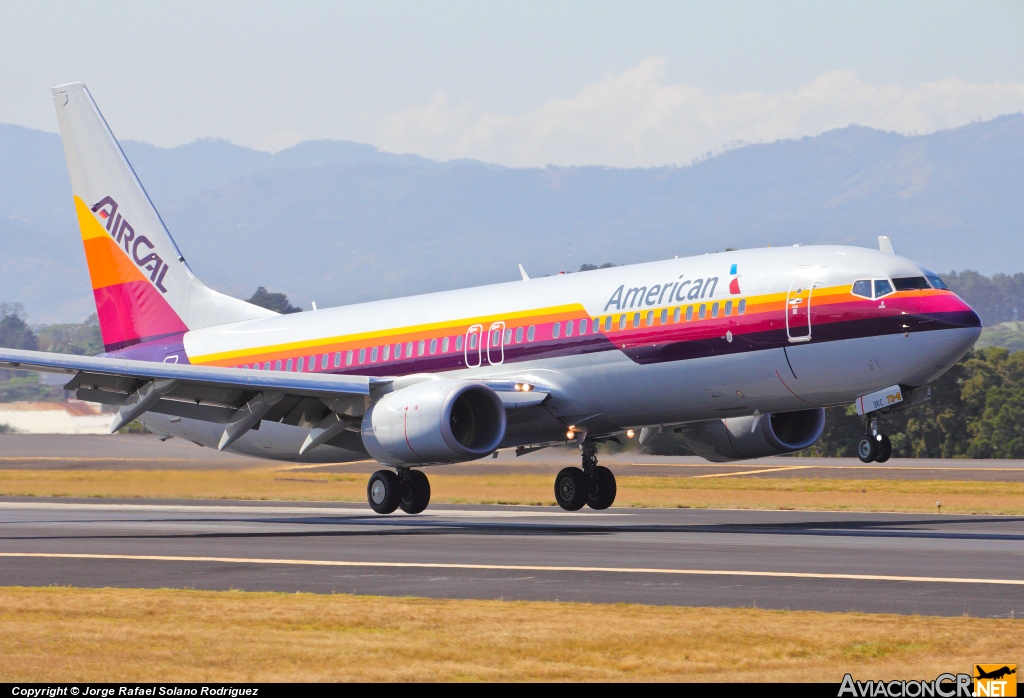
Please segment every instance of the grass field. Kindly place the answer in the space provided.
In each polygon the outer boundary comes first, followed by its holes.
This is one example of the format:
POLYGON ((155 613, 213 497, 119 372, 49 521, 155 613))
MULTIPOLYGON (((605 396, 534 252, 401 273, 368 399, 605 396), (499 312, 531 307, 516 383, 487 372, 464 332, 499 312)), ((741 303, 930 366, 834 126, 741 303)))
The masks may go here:
MULTIPOLYGON (((933 480, 856 480, 749 477, 644 477, 619 475, 616 507, 722 508, 916 512, 940 511, 947 513, 1023 515, 1024 511, 1024 483, 933 480)), ((365 502, 366 474, 314 473, 270 467, 249 469, 200 471, 178 470, 0 470, 0 495, 55 497, 246 499, 260 500, 365 502)), ((456 503, 554 505, 552 476, 537 474, 455 475, 431 474, 432 503, 456 503)))
POLYGON ((1011 620, 622 605, 600 605, 548 602, 464 601, 276 593, 0 587, 0 682, 101 681, 814 681, 839 682, 846 671, 858 679, 933 678, 943 672, 969 672, 975 662, 1018 662, 1024 642, 1024 622, 1011 620))

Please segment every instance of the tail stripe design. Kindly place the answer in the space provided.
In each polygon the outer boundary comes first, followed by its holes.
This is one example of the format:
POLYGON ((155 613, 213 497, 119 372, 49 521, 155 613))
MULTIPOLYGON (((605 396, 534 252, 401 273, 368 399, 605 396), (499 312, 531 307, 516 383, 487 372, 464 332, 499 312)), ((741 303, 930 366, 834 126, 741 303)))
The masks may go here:
POLYGON ((185 332, 187 327, 141 271, 111 237, 84 201, 76 195, 75 203, 105 348, 109 352, 134 344, 166 336, 185 332))

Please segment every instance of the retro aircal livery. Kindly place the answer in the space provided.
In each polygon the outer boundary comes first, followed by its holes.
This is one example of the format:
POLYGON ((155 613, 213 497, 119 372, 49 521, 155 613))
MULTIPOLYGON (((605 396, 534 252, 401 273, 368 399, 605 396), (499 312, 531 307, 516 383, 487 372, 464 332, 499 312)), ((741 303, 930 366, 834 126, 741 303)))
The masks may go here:
POLYGON ((583 468, 566 468, 556 476, 555 498, 565 510, 608 508, 616 496, 612 471, 597 464, 596 444, 636 431, 647 446, 675 442, 710 460, 723 461, 787 453, 811 446, 823 431, 825 406, 855 404, 866 420, 860 459, 882 462, 892 453, 889 439, 878 430, 877 415, 927 400, 929 384, 961 358, 981 334, 979 317, 934 274, 895 253, 885 237, 877 250, 842 246, 802 246, 734 251, 543 278, 523 278, 514 282, 281 316, 216 292, 194 277, 83 84, 52 89, 106 353, 96 358, 0 349, 0 366, 63 373, 77 397, 117 407, 114 430, 138 418, 156 433, 257 457, 317 463, 375 459, 386 466, 368 480, 368 503, 378 513, 419 513, 429 504, 430 486, 421 466, 466 462, 509 448, 521 453, 554 444, 577 443, 583 468))

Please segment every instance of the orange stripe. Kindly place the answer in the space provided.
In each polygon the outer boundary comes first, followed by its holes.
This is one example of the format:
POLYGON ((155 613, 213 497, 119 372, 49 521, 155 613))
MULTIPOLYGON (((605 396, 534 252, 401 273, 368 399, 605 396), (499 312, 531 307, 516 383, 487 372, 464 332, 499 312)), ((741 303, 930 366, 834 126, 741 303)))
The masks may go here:
POLYGON ((150 282, 110 237, 92 237, 83 241, 92 284, 94 290, 136 281, 150 282))

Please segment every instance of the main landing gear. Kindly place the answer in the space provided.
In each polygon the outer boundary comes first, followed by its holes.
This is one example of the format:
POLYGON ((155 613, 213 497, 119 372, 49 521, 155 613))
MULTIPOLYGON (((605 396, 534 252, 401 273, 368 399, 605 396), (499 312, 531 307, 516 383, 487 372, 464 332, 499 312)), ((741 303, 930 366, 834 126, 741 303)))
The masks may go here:
POLYGON ((586 505, 596 510, 603 510, 611 506, 615 499, 617 490, 615 477, 609 469, 597 464, 596 443, 586 441, 581 445, 582 455, 582 468, 568 467, 561 470, 556 477, 554 486, 555 498, 560 507, 568 511, 576 511, 586 505))
POLYGON ((858 441, 857 450, 858 456, 861 462, 868 463, 873 462, 884 463, 889 459, 892 453, 892 445, 888 436, 878 431, 877 418, 869 418, 865 417, 865 435, 858 441))
POLYGON ((430 487, 428 478, 423 472, 405 467, 397 469, 398 473, 387 470, 381 470, 374 473, 369 480, 367 487, 367 495, 370 506, 377 514, 391 514, 398 508, 409 514, 418 514, 425 510, 430 501, 430 487))

